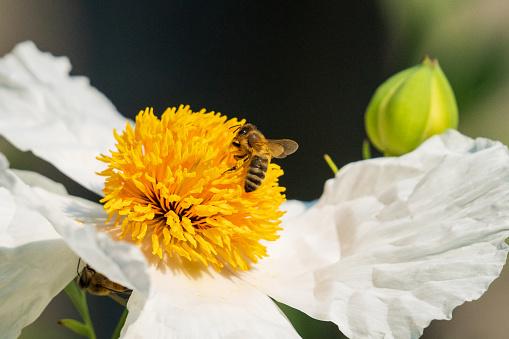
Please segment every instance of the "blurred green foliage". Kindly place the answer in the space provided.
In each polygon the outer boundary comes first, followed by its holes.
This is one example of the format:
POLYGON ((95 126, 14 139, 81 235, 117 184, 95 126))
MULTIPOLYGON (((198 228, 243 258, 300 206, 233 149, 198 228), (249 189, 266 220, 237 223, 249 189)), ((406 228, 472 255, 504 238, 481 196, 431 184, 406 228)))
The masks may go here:
POLYGON ((406 1, 402 0, 379 0, 380 11, 386 25, 388 34, 387 63, 391 72, 396 72, 417 62, 425 55, 438 59, 443 70, 450 82, 457 99, 460 115, 460 132, 473 137, 481 136, 509 143, 508 129, 504 123, 507 119, 507 99, 509 91, 509 7, 507 2, 492 0, 471 0, 465 1, 455 0, 406 1))

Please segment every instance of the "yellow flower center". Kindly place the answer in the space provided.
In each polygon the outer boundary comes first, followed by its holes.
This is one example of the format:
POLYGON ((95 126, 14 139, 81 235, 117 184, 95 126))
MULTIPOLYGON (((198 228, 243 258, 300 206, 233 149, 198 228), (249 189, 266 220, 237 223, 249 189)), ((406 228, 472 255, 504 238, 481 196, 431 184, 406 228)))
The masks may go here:
POLYGON ((285 213, 277 210, 285 199, 284 188, 278 186, 278 177, 284 173, 276 164, 270 164, 262 185, 255 192, 247 193, 243 189, 247 163, 237 170, 226 172, 237 164, 231 145, 235 129, 230 127, 243 124, 235 119, 228 120, 219 113, 201 111, 194 114, 187 105, 179 108, 167 109, 160 119, 149 109, 139 112, 134 130, 127 122, 126 130, 120 135, 115 132, 117 150, 111 152, 111 156, 102 155, 98 159, 108 164, 108 168, 99 174, 106 177, 104 192, 105 196, 101 201, 110 218, 116 216, 114 225, 122 228, 120 239, 129 233, 139 246, 143 241, 151 241, 152 254, 162 257, 165 251, 170 257, 175 253, 192 261, 201 261, 207 266, 210 261, 219 272, 226 261, 235 269, 250 270, 249 261, 256 263, 258 259, 267 255, 265 246, 261 245, 260 240, 274 241, 280 237, 275 233, 281 229, 279 218, 285 213))

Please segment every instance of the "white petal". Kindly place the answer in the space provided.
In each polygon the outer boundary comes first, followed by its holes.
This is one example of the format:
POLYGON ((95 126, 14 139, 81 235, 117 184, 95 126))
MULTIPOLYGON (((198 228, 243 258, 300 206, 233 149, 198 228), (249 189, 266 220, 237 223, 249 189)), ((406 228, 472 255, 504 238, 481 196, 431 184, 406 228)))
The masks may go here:
POLYGON ((301 214, 304 213, 309 206, 307 206, 308 203, 296 200, 288 200, 283 203, 281 207, 281 210, 285 211, 285 213, 281 219, 284 223, 285 222, 292 219, 301 214))
MULTIPOLYGON (((264 243, 267 247, 269 256, 258 262, 250 271, 244 272, 243 279, 275 299, 303 311, 314 308, 317 302, 312 294, 320 279, 315 273, 328 268, 337 263, 340 257, 340 245, 336 228, 335 209, 330 206, 320 209, 312 208, 294 218, 283 223, 283 230, 280 237, 277 241, 264 243)), ((325 320, 326 314, 320 316, 314 315, 315 318, 325 320)))
POLYGON ((65 174, 98 194, 101 194, 105 179, 95 174, 105 167, 95 158, 101 154, 108 154, 114 145, 113 129, 123 129, 126 124, 126 118, 122 117, 107 98, 89 84, 88 78, 82 77, 69 77, 71 66, 68 59, 64 57, 57 58, 47 53, 40 52, 31 41, 17 45, 12 53, 0 59, 0 133, 21 150, 30 150, 38 156, 54 165, 65 174))
POLYGON ((47 191, 52 192, 57 194, 66 195, 68 194, 66 189, 64 185, 60 183, 55 182, 52 180, 38 173, 30 171, 14 169, 10 170, 26 184, 33 187, 38 187, 42 188, 47 191))
POLYGON ((148 299, 134 292, 128 303, 129 314, 121 336, 127 338, 299 338, 297 334, 289 322, 270 298, 226 272, 219 274, 212 269, 202 269, 202 263, 182 265, 179 259, 173 258, 168 266, 151 267, 152 273, 151 279, 153 290, 148 299))
POLYGON ((43 213, 72 249, 76 253, 95 269, 105 275, 111 280, 135 290, 139 291, 144 294, 148 294, 150 285, 147 262, 145 257, 137 246, 125 241, 115 241, 106 232, 100 232, 106 221, 107 216, 103 209, 102 205, 80 198, 51 193, 35 186, 34 191, 44 200, 47 205, 51 205, 53 209, 45 208, 43 213))
MULTIPOLYGON (((31 199, 14 194, 19 190, 18 183, 0 173, 0 229, 0 331, 2 337, 9 338, 15 338, 21 333, 21 329, 34 321, 42 312, 47 305, 73 278, 76 274, 76 263, 77 257, 44 216, 33 207, 32 200, 38 200, 35 196, 31 199), (7 188, 8 183, 11 189, 7 188)), ((0 154, 0 163, 5 164, 5 159, 0 154)))
POLYGON ((281 239, 295 239, 286 256, 283 250, 271 250, 271 257, 261 262, 251 274, 254 284, 277 300, 299 309, 318 319, 334 321, 347 336, 381 338, 412 338, 420 336, 424 327, 428 326, 432 319, 450 319, 453 308, 466 301, 478 299, 499 274, 506 260, 508 250, 504 241, 509 234, 509 216, 506 209, 509 204, 509 156, 505 146, 485 139, 472 140, 454 131, 447 131, 444 135, 431 138, 416 151, 403 157, 378 159, 351 164, 340 171, 335 179, 328 182, 322 199, 306 213, 285 224, 281 239), (327 243, 319 243, 324 239, 312 234, 325 232, 327 214, 334 217, 336 236, 330 235, 330 242, 339 242, 340 253, 316 263, 316 269, 308 271, 308 266, 302 264, 305 256, 319 257, 316 253, 326 249, 325 255, 335 255, 327 243), (301 254, 294 250, 303 243, 293 233, 295 228, 306 240, 311 234, 310 247, 316 239, 314 248, 305 247, 301 254), (308 223, 307 233, 301 232, 302 223, 308 223), (324 220, 317 219, 323 214, 324 220))
MULTIPOLYGON (((0 211, 4 216, 0 221, 0 287, 0 303, 12 307, 1 307, 0 312, 9 312, 4 324, 0 319, 0 332, 17 334, 20 329, 35 320, 52 298, 68 284, 76 275, 78 255, 113 280, 148 295, 149 289, 148 270, 146 260, 138 248, 125 242, 115 242, 105 233, 97 233, 96 222, 104 224, 105 216, 102 206, 79 198, 64 195, 47 191, 40 187, 31 187, 22 182, 13 172, 7 168, 8 164, 4 156, 0 154, 0 211), (90 223, 86 226, 75 221, 81 220, 90 223), (11 320, 11 314, 20 320, 11 320)), ((55 186, 35 175, 27 175, 35 185, 55 186)))

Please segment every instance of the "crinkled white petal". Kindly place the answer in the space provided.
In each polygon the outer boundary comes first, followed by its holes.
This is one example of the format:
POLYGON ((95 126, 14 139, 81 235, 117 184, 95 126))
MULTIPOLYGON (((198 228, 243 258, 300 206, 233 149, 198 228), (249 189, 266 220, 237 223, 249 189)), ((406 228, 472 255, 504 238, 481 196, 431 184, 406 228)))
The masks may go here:
MULTIPOLYGON (((276 300, 304 311, 315 307, 316 301, 313 291, 320 282, 316 272, 328 268, 337 263, 340 256, 340 243, 336 229, 335 208, 331 206, 321 209, 311 208, 299 214, 298 212, 304 204, 295 206, 286 203, 281 207, 288 210, 296 217, 283 220, 281 236, 276 242, 265 242, 269 256, 260 261, 249 271, 245 271, 242 279, 268 294, 276 300), (286 293, 290 294, 291 304, 288 300, 286 293), (297 212, 292 212, 293 208, 297 206, 297 212), (306 291, 302 296, 301 291, 306 291)), ((323 316, 318 319, 325 319, 325 314, 323 316)))
POLYGON ((277 300, 299 309, 318 319, 334 321, 348 337, 395 338, 418 338, 433 319, 449 319, 454 308, 462 303, 479 298, 498 275, 506 261, 508 249, 504 241, 509 236, 509 157, 506 147, 499 143, 484 139, 473 140, 451 130, 444 134, 431 138, 415 151, 402 157, 375 159, 348 165, 339 172, 336 178, 327 182, 324 195, 317 204, 303 214, 285 223, 280 241, 269 249, 270 257, 261 261, 247 276, 246 280, 277 300), (323 241, 321 234, 330 234, 329 242, 337 242, 339 247, 335 249, 323 241), (326 257, 310 270, 309 258, 319 258, 326 257))
POLYGON ((114 128, 123 129, 126 124, 126 118, 122 117, 106 97, 90 85, 89 81, 86 77, 68 76, 71 66, 67 57, 54 57, 50 54, 40 52, 32 42, 25 42, 16 46, 12 53, 0 58, 0 133, 21 150, 30 150, 38 156, 54 165, 61 171, 84 186, 101 195, 105 179, 95 174, 105 168, 101 162, 95 159, 101 154, 109 154, 109 150, 113 148, 115 142, 113 134, 114 128))
POLYGON ((86 262, 99 272, 105 275, 111 280, 147 295, 150 285, 147 262, 145 257, 137 246, 124 241, 115 241, 106 232, 100 232, 105 225, 107 216, 101 205, 81 198, 61 195, 46 191, 38 187, 34 187, 34 191, 48 204, 52 206, 52 210, 46 209, 45 215, 71 248, 86 262))
POLYGON ((100 205, 75 197, 64 195, 56 183, 51 183, 41 175, 24 173, 24 177, 29 179, 33 187, 28 186, 8 168, 7 159, 0 153, 0 210, 3 214, 0 224, 0 304, 0 315, 7 313, 0 321, 0 333, 12 333, 14 338, 23 327, 34 321, 51 299, 75 277, 79 256, 111 279, 126 286, 137 289, 139 293, 149 295, 149 278, 146 260, 137 247, 124 242, 114 241, 105 233, 97 233, 96 226, 105 222, 105 213, 100 205), (49 192, 41 187, 54 188, 58 193, 49 192), (75 220, 82 220, 88 224, 80 224, 75 220))
POLYGON ((160 263, 156 266, 151 266, 152 293, 147 298, 134 291, 128 303, 129 314, 120 337, 127 338, 265 338, 298 338, 298 335, 284 315, 268 296, 239 280, 235 275, 229 275, 226 271, 220 274, 212 269, 204 269, 202 263, 182 263, 179 258, 172 258, 168 265, 160 263))
MULTIPOLYGON (((36 320, 50 301, 71 281, 76 274, 77 257, 67 244, 54 229, 49 221, 34 207, 33 202, 39 199, 35 196, 27 196, 27 191, 21 196, 17 194, 20 189, 20 184, 15 182, 12 177, 6 177, 4 171, 0 170, 0 237, 0 337, 15 338, 21 333, 21 329, 36 320)), ((4 157, 0 154, 0 162, 5 163, 4 157)))

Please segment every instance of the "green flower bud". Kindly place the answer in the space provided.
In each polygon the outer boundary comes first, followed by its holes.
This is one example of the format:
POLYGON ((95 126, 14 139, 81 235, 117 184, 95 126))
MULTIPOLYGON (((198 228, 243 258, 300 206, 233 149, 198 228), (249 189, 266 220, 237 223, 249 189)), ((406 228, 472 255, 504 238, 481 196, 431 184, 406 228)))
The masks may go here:
POLYGON ((413 67, 395 74, 378 87, 368 106, 365 116, 365 122, 367 134, 374 146, 388 156, 398 156, 409 152, 418 147, 421 143, 432 135, 439 134, 449 128, 457 128, 458 120, 458 111, 456 101, 450 85, 439 65, 437 60, 431 60, 426 56, 422 63, 413 67))

